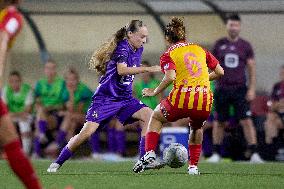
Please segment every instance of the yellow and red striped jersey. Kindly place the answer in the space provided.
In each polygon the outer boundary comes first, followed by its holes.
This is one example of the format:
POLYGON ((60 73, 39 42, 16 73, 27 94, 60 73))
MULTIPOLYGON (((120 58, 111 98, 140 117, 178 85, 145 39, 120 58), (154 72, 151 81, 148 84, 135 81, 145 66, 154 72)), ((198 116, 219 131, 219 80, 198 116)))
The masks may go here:
POLYGON ((12 6, 9 6, 0 11, 0 31, 4 31, 8 33, 9 37, 9 41, 8 48, 11 48, 14 40, 16 36, 20 31, 22 27, 22 16, 19 12, 16 7, 12 6))
POLYGON ((185 42, 180 42, 171 46, 160 58, 160 63, 162 71, 170 70, 174 69, 176 72, 176 78, 174 82, 174 87, 170 94, 168 98, 172 105, 177 108, 188 109, 192 109, 210 111, 213 99, 212 91, 211 93, 210 89, 209 74, 209 69, 214 70, 217 64, 219 64, 218 60, 208 51, 204 49, 198 45, 185 42))

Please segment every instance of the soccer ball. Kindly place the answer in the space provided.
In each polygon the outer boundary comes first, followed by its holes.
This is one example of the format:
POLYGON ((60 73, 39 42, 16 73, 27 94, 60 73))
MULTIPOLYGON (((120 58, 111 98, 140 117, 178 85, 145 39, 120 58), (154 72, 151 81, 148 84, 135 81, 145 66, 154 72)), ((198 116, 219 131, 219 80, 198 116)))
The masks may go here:
POLYGON ((188 152, 187 150, 182 144, 178 143, 171 143, 163 152, 163 159, 164 161, 169 167, 174 168, 179 168, 183 166, 188 160, 188 152))

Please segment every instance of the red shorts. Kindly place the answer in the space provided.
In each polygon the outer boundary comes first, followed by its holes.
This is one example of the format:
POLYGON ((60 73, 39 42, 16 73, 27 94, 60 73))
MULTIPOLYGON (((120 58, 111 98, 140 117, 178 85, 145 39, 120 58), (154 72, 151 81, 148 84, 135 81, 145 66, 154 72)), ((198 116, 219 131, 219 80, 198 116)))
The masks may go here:
POLYGON ((167 98, 165 99, 163 99, 160 104, 160 109, 164 116, 169 122, 173 122, 183 118, 190 118, 190 124, 192 128, 196 128, 197 129, 202 127, 205 120, 206 121, 207 120, 210 114, 210 112, 208 111, 192 109, 183 109, 174 107, 167 98))
POLYGON ((8 113, 8 111, 7 107, 4 103, 0 97, 0 117, 1 117, 8 113))

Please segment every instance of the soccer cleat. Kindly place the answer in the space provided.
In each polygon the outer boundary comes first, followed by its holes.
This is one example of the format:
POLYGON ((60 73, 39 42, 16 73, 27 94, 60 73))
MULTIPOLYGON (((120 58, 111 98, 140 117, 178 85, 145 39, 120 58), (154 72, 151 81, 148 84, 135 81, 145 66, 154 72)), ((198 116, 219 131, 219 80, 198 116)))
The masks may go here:
POLYGON ((160 169, 166 166, 167 164, 167 163, 163 161, 161 162, 160 162, 156 160, 151 163, 145 166, 144 170, 153 169, 160 169))
POLYGON ((258 153, 253 153, 250 159, 250 163, 264 163, 264 159, 263 161, 262 159, 259 155, 258 153))
POLYGON ((211 163, 217 163, 221 161, 221 158, 219 154, 215 153, 213 153, 213 155, 206 160, 206 162, 211 163))
POLYGON ((139 173, 144 171, 147 166, 152 163, 156 160, 156 155, 154 151, 149 151, 142 157, 141 158, 141 159, 137 161, 133 168, 133 170, 135 173, 139 173))
POLYGON ((138 160, 135 164, 133 168, 133 170, 135 173, 139 173, 144 171, 145 166, 144 166, 142 161, 140 160, 138 160))
POLYGON ((52 163, 47 170, 47 172, 52 173, 59 171, 57 170, 62 166, 60 164, 56 163, 52 163))
POLYGON ((190 165, 188 168, 188 174, 191 175, 200 175, 200 172, 198 171, 198 167, 194 165, 190 165))

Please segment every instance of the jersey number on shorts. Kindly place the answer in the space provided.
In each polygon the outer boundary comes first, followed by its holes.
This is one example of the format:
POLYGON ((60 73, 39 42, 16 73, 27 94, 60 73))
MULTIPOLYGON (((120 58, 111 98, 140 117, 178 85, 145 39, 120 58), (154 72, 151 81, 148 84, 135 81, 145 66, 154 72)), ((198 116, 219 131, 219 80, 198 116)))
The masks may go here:
POLYGON ((192 77, 199 77, 201 75, 202 69, 201 64, 197 61, 197 57, 194 53, 188 52, 189 53, 185 53, 184 58, 184 62, 187 69, 189 73, 192 77))

